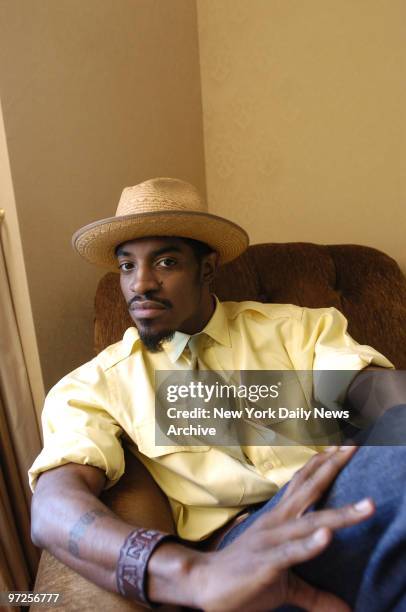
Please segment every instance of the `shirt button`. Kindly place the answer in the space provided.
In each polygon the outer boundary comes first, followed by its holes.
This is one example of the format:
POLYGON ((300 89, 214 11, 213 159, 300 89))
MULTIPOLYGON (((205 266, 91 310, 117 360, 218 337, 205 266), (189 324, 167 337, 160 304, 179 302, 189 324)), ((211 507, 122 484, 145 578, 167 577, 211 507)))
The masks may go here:
POLYGON ((273 466, 272 462, 268 460, 263 463, 263 467, 267 470, 269 470, 273 468, 273 466))

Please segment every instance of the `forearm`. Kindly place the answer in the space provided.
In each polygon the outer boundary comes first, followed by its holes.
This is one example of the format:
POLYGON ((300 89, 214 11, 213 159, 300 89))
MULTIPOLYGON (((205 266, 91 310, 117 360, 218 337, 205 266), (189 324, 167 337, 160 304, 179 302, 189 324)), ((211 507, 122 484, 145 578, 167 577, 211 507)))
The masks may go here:
POLYGON ((358 374, 351 385, 348 391, 347 398, 352 408, 369 422, 373 422, 388 410, 393 407, 402 404, 406 404, 406 377, 404 371, 393 370, 381 368, 369 367, 358 374))
POLYGON ((65 473, 60 479, 50 478, 45 484, 42 480, 45 476, 41 477, 32 501, 32 537, 35 544, 46 549, 64 563, 85 577, 106 589, 113 591, 117 590, 115 583, 115 570, 121 546, 133 527, 117 517, 77 478, 65 473))
MULTIPOLYGON (((55 474, 49 473, 41 477, 33 498, 32 511, 32 536, 35 544, 46 549, 58 559, 81 575, 105 589, 117 592, 116 570, 121 550, 129 534, 137 527, 122 520, 100 501, 94 491, 88 488, 85 482, 75 474, 66 470, 59 474, 55 474)), ((192 605, 195 601, 190 579, 191 569, 201 553, 172 542, 162 544, 152 555, 148 567, 147 593, 152 601, 188 605, 192 605)))

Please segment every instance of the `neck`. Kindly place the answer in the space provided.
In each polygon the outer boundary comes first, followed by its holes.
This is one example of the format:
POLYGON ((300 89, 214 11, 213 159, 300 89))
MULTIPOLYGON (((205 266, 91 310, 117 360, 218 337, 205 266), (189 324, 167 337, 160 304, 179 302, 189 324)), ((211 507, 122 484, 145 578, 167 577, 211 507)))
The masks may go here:
POLYGON ((213 315, 216 305, 216 301, 214 295, 213 295, 207 291, 201 297, 199 308, 195 315, 192 318, 185 321, 178 331, 191 335, 196 334, 203 330, 213 315))

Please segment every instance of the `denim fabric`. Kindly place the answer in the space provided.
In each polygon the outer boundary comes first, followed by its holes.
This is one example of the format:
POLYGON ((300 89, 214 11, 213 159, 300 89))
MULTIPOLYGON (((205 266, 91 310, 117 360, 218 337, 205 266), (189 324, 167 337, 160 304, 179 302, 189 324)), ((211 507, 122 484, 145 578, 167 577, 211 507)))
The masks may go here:
MULTIPOLYGON (((322 554, 310 561, 296 566, 295 572, 307 581, 315 586, 333 593, 345 600, 356 612, 406 612, 406 410, 406 405, 394 408, 386 413, 379 426, 375 426, 368 434, 362 433, 362 441, 367 444, 380 440, 385 427, 384 439, 400 444, 395 446, 362 446, 338 476, 328 492, 316 506, 310 509, 339 507, 371 496, 376 504, 376 512, 370 519, 358 525, 342 529, 335 533, 332 543, 322 554)), ((227 546, 249 527, 261 514, 270 510, 275 506, 285 490, 286 485, 277 494, 226 535, 219 548, 227 546)), ((286 612, 300 609, 292 606, 283 606, 277 610, 286 612)))

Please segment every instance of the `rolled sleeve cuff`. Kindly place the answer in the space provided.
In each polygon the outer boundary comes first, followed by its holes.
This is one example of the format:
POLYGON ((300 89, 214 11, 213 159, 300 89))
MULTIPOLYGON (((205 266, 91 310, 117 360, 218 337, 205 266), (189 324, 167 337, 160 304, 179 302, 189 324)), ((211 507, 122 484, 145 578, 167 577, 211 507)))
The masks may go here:
POLYGON ((120 479, 124 472, 125 466, 123 449, 117 438, 105 432, 97 430, 97 443, 89 436, 76 432, 67 433, 63 432, 48 434, 45 441, 45 446, 31 467, 28 472, 31 491, 35 490, 38 477, 43 472, 66 464, 71 462, 83 465, 89 465, 99 468, 105 472, 107 480, 105 485, 106 489, 111 487, 120 479))
POLYGON ((314 387, 314 396, 315 400, 321 402, 326 408, 335 409, 339 409, 345 400, 348 390, 354 379, 358 374, 362 370, 370 365, 374 365, 384 368, 394 368, 394 365, 384 356, 373 348, 366 345, 359 345, 355 348, 344 348, 331 352, 322 352, 315 361, 315 366, 313 375, 314 387))

